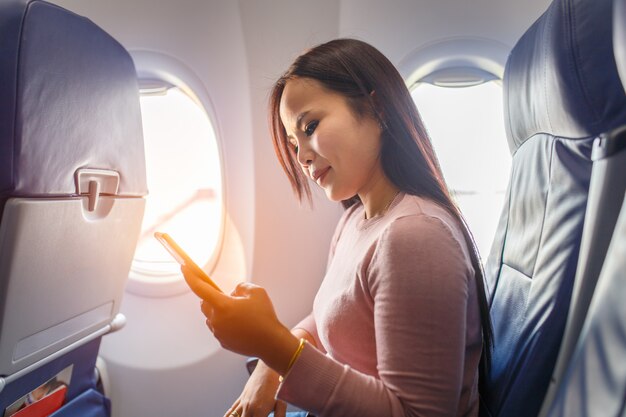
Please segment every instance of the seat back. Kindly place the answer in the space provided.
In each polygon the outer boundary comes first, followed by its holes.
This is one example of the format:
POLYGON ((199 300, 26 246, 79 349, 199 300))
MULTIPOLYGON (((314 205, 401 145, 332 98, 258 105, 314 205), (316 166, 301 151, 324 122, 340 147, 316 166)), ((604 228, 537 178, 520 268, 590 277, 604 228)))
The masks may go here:
MULTIPOLYGON (((138 87, 133 62, 123 47, 89 20, 41 0, 2 0, 0 7, 0 390, 99 337, 120 324, 119 307, 141 225, 147 189, 138 87)), ((97 353, 97 343, 92 345, 92 363, 97 353)))
POLYGON ((621 88, 613 57, 610 25, 605 24, 611 15, 612 0, 554 0, 546 11, 520 39, 510 54, 505 71, 504 88, 507 135, 513 156, 513 164, 507 200, 486 267, 486 277, 490 294, 490 310, 494 328, 494 347, 491 371, 486 383, 488 391, 482 414, 496 416, 536 416, 548 387, 565 327, 577 268, 591 176, 593 142, 605 132, 612 131, 626 122, 626 99, 621 88))
MULTIPOLYGON (((611 238, 607 256, 597 256, 587 264, 601 264, 592 268, 601 271, 598 277, 590 276, 580 282, 578 276, 563 343, 549 392, 542 407, 541 415, 551 417, 564 416, 617 417, 623 415, 626 395, 626 339, 626 311, 623 301, 626 297, 626 281, 623 274, 626 267, 626 125, 604 135, 595 145, 592 183, 583 240, 585 242, 589 228, 589 243, 581 248, 581 257, 594 257, 590 247, 605 246, 607 236, 611 238), (601 242, 596 242, 599 235, 603 235, 601 242)), ((623 85, 626 91, 626 0, 615 0, 613 19, 613 47, 617 65, 623 85)))
MULTIPOLYGON (((560 384, 578 340, 596 285, 622 204, 626 187, 626 124, 600 136, 594 143, 592 154, 593 165, 587 206, 579 259, 570 307, 564 334, 559 354, 540 416, 546 416, 548 404, 552 403, 557 388, 560 384)), ((606 16, 608 22, 616 22, 614 26, 619 33, 620 25, 617 21, 617 13, 613 13, 614 16, 606 16)), ((620 62, 616 60, 617 67, 613 71, 620 72, 620 62)), ((618 47, 614 55, 618 56, 618 47)), ((618 85, 613 87, 620 90, 618 85)), ((614 11, 619 12, 617 6, 614 11)))

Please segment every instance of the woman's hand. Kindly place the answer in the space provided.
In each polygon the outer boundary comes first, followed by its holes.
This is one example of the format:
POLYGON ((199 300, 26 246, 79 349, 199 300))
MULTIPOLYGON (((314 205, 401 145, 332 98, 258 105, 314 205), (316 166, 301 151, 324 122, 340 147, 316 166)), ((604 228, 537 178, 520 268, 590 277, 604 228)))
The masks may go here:
POLYGON ((288 365, 292 356, 298 347, 299 341, 277 318, 271 301, 263 288, 249 283, 239 283, 230 296, 218 291, 195 274, 189 269, 183 266, 181 269, 190 288, 203 300, 201 309, 206 318, 206 324, 224 348, 237 353, 248 356, 256 356, 281 375, 286 373, 288 365))
POLYGON ((231 417, 233 412, 242 417, 267 417, 270 412, 274 411, 274 417, 285 417, 287 406, 285 402, 275 399, 276 392, 279 384, 279 375, 260 360, 245 386, 243 391, 239 397, 223 417, 231 417))

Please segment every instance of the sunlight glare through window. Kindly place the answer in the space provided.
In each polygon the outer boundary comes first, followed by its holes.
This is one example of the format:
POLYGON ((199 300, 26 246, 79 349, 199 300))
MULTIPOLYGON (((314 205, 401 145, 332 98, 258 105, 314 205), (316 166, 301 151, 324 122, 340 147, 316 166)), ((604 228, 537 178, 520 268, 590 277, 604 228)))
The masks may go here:
POLYGON ((179 266, 153 236, 154 231, 169 233, 201 267, 208 263, 218 243, 222 218, 221 173, 220 161, 215 134, 210 121, 204 110, 179 88, 170 88, 165 95, 147 95, 141 97, 141 105, 145 145, 147 177, 149 194, 146 199, 146 209, 133 267, 134 271, 145 276, 179 275, 179 266))
POLYGON ((428 131, 444 174, 446 181, 462 211, 476 240, 483 262, 485 261, 490 249, 504 201, 511 163, 511 158, 505 134, 502 103, 502 85, 495 80, 475 86, 463 88, 448 88, 422 83, 412 90, 412 96, 428 131))

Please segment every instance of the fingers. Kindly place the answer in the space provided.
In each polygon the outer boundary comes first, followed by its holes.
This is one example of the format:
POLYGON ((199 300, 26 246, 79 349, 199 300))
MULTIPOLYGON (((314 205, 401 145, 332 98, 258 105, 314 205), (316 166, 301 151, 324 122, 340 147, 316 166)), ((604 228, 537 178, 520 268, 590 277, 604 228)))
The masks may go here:
POLYGON ((223 298, 226 296, 214 288, 209 284, 195 274, 192 270, 185 266, 181 266, 181 270, 185 279, 185 280, 194 293, 204 300, 209 302, 214 305, 218 305, 223 302, 223 298))
POLYGON ((286 417, 287 405, 284 401, 277 400, 274 411, 274 417, 286 417))
POLYGON ((267 298, 267 294, 264 288, 249 282, 240 282, 231 293, 231 296, 238 297, 245 297, 249 296, 253 294, 263 294, 263 296, 267 298))
MULTIPOLYGON (((242 403, 241 397, 239 397, 232 406, 228 409, 224 415, 224 417, 267 417, 271 410, 264 407, 251 407, 242 403)), ((273 417, 286 417, 287 405, 284 401, 277 401, 275 405, 273 417)))
POLYGON ((201 310, 204 315, 207 319, 212 320, 214 313, 214 309, 213 305, 209 302, 202 300, 201 305, 201 310))
POLYGON ((248 282, 239 282, 231 294, 233 296, 244 296, 250 294, 255 288, 259 288, 259 287, 255 285, 248 282))
POLYGON ((233 417, 232 415, 233 413, 237 413, 240 417, 242 415, 241 411, 238 411, 240 407, 240 399, 237 399, 234 404, 230 407, 224 415, 224 417, 233 417))

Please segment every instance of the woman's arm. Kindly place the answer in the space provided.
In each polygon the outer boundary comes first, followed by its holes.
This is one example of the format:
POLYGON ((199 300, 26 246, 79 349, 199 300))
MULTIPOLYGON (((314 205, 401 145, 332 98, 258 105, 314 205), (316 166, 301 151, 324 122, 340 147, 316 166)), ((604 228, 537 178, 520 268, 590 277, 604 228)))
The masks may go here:
MULTIPOLYGON (((262 416, 267 416, 272 410, 275 417, 284 417, 286 413, 286 404, 282 401, 276 399, 276 394, 279 383, 279 379, 280 375, 261 360, 257 359, 255 367, 244 387, 240 395, 226 412, 223 417, 229 417, 234 411, 243 415, 262 416)), ((301 327, 297 327, 291 330, 292 334, 299 339, 304 338, 312 344, 315 344, 314 338, 308 331, 301 327)), ((309 320, 308 317, 297 325, 314 329, 314 321, 309 320)))
POLYGON ((467 309, 472 271, 459 243, 451 234, 449 228, 438 219, 425 216, 398 219, 378 241, 368 268, 369 291, 374 301, 374 321, 379 379, 356 371, 310 348, 305 348, 279 389, 279 398, 319 415, 348 417, 353 416, 456 416, 463 383, 465 361, 467 309))

